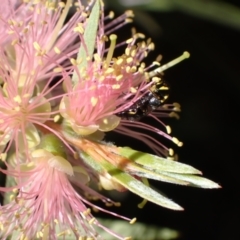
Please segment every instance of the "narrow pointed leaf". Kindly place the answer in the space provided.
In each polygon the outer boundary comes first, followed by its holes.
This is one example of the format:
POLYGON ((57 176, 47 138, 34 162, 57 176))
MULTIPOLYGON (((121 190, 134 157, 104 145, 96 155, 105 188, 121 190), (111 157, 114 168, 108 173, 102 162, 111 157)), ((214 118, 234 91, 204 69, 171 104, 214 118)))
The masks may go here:
POLYGON ((162 174, 167 175, 165 176, 173 177, 173 178, 189 182, 190 184, 190 186, 205 188, 211 188, 209 189, 216 188, 220 188, 220 186, 216 183, 208 179, 198 176, 186 174, 179 174, 166 172, 162 172, 162 174))
POLYGON ((167 174, 162 174, 158 172, 144 171, 136 171, 138 172, 134 172, 134 175, 141 177, 145 177, 146 178, 160 181, 174 184, 185 185, 189 185, 189 183, 188 181, 184 181, 170 176, 165 175, 167 174))
POLYGON ((195 174, 200 174, 202 173, 198 170, 186 164, 181 163, 163 158, 150 154, 134 150, 130 148, 127 148, 123 147, 123 148, 119 147, 119 154, 143 166, 144 167, 149 169, 170 172, 174 173, 195 174))
POLYGON ((161 181, 169 183, 184 185, 188 185, 189 183, 185 181, 179 180, 181 179, 176 179, 176 178, 165 175, 163 171, 163 173, 159 171, 155 171, 147 169, 144 169, 144 168, 140 166, 135 164, 136 163, 132 163, 131 166, 129 166, 130 171, 127 173, 132 173, 130 174, 134 175, 147 178, 150 179, 161 181))
MULTIPOLYGON (((94 51, 96 40, 98 26, 100 14, 100 0, 96 0, 89 17, 87 23, 83 36, 84 42, 85 45, 81 44, 77 57, 77 60, 81 60, 81 62, 78 66, 79 69, 83 68, 87 66, 87 57, 92 58, 94 51)), ((77 76, 75 72, 72 79, 75 84, 77 81, 77 76)))
POLYGON ((154 203, 170 209, 177 210, 183 210, 183 208, 169 199, 163 196, 149 187, 145 185, 140 181, 136 179, 130 175, 121 171, 117 171, 113 176, 113 180, 114 179, 128 189, 134 193, 145 199, 154 203))
POLYGON ((152 189, 130 175, 129 174, 122 171, 111 164, 107 162, 102 163, 102 165, 105 169, 112 177, 115 181, 119 183, 129 190, 141 197, 147 200, 164 207, 175 210, 183 210, 183 208, 171 200, 165 197, 152 189))
POLYGON ((82 65, 82 66, 86 66, 86 60, 87 56, 92 57, 94 51, 96 40, 98 26, 100 13, 100 1, 98 0, 96 0, 89 17, 88 20, 83 37, 87 48, 87 53, 85 48, 81 45, 77 58, 83 60, 82 65))
POLYGON ((129 190, 143 198, 154 203, 162 206, 168 208, 175 210, 183 210, 183 208, 169 199, 160 194, 149 187, 145 185, 140 181, 136 179, 127 173, 126 173, 114 166, 110 163, 106 161, 101 161, 101 166, 98 164, 96 162, 92 157, 85 153, 81 153, 80 155, 86 163, 95 169, 100 173, 103 169, 108 172, 111 176, 113 180, 114 180, 129 190))

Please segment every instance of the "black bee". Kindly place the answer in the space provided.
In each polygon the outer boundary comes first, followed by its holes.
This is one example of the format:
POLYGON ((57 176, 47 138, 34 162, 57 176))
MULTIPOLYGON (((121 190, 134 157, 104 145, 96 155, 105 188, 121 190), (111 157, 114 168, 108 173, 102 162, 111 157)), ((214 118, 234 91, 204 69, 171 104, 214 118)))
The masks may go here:
POLYGON ((124 119, 132 121, 137 121, 144 117, 148 115, 153 111, 160 107, 165 101, 168 98, 169 94, 169 87, 166 83, 166 82, 161 80, 152 85, 147 94, 144 95, 131 106, 127 109, 123 111, 115 114, 123 119, 124 119))

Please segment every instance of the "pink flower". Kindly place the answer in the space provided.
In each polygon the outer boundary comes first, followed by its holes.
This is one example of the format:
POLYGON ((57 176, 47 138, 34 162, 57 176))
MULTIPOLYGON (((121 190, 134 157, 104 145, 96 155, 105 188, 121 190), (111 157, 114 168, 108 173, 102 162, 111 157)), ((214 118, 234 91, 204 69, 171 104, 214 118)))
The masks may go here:
POLYGON ((65 61, 78 52, 80 43, 76 41, 77 34, 74 30, 77 24, 86 21, 87 14, 84 13, 84 10, 79 1, 79 9, 65 25, 64 23, 68 13, 72 6, 72 0, 67 0, 66 3, 58 1, 42 1, 23 3, 19 6, 26 14, 26 18, 22 17, 20 22, 18 22, 19 15, 13 13, 9 21, 4 18, 0 18, 0 20, 5 24, 6 32, 11 38, 11 42, 3 52, 12 63, 12 70, 24 74, 28 74, 30 69, 38 72, 38 81, 51 78, 54 69, 60 66, 61 62, 65 68, 69 62, 65 61))
POLYGON ((53 109, 62 96, 63 92, 59 86, 61 83, 61 79, 55 84, 51 83, 59 74, 60 62, 66 71, 70 61, 66 62, 71 56, 77 53, 80 44, 76 40, 77 35, 74 31, 76 24, 85 21, 87 16, 84 12, 84 8, 79 5, 80 8, 64 26, 64 22, 71 7, 71 0, 69 0, 65 3, 59 1, 49 2, 42 1, 21 3, 14 1, 8 2, 11 6, 5 14, 0 16, 1 26, 4 26, 4 32, 9 36, 8 41, 0 50, 0 79, 2 86, 0 90, 0 150, 3 151, 6 145, 6 153, 14 141, 17 153, 21 149, 25 150, 28 157, 28 150, 37 146, 40 141, 40 133, 36 126, 46 128, 49 130, 45 124, 46 121, 53 120, 55 115, 60 112, 53 109), (9 14, 9 22, 7 20, 9 14), (17 21, 20 17, 21 21, 17 21))
MULTIPOLYGON (((11 203, 1 207, 0 225, 2 230, 0 235, 2 240, 11 234, 17 234, 15 239, 33 239, 37 238, 46 239, 65 239, 66 236, 72 236, 78 239, 85 237, 91 237, 94 239, 102 239, 93 226, 95 225, 107 231, 118 239, 125 239, 101 225, 90 213, 90 209, 86 208, 85 204, 95 208, 117 216, 116 214, 109 212, 94 205, 81 195, 76 192, 72 185, 73 183, 87 195, 97 197, 107 204, 116 204, 92 190, 86 186, 89 179, 87 172, 82 168, 71 165, 67 160, 60 156, 55 155, 43 149, 38 149, 32 153, 32 163, 21 165, 20 169, 12 170, 0 170, 4 173, 16 178, 18 184, 12 188, 11 203)), ((10 189, 1 188, 2 191, 9 191, 10 189)), ((131 219, 124 218, 126 221, 131 219)))
POLYGON ((150 40, 144 41, 145 35, 133 31, 132 37, 124 42, 117 43, 117 35, 112 34, 116 29, 131 21, 133 13, 129 11, 108 23, 106 22, 113 17, 111 13, 106 17, 102 14, 100 17, 96 39, 96 53, 88 57, 89 51, 84 39, 84 30, 78 32, 82 43, 81 49, 86 52, 86 64, 81 65, 85 60, 80 58, 76 60, 72 59, 72 74, 63 71, 66 95, 62 99, 59 108, 62 116, 76 133, 85 136, 95 133, 99 131, 103 132, 114 131, 127 135, 142 141, 151 147, 156 153, 173 159, 173 150, 169 149, 148 134, 141 133, 142 129, 150 132, 154 132, 166 138, 180 146, 183 144, 174 137, 170 136, 171 128, 163 124, 155 115, 162 117, 178 117, 176 112, 180 112, 180 105, 176 103, 174 104, 165 104, 168 94, 168 87, 161 78, 161 72, 165 69, 188 57, 189 53, 185 53, 180 57, 166 65, 159 67, 159 61, 154 62, 149 66, 145 66, 144 60, 150 51, 154 49, 154 45, 150 40), (163 126, 162 130, 153 127, 140 121, 144 117, 151 117, 163 126), (123 54, 118 56, 114 56, 114 51, 116 47, 123 48, 123 54))

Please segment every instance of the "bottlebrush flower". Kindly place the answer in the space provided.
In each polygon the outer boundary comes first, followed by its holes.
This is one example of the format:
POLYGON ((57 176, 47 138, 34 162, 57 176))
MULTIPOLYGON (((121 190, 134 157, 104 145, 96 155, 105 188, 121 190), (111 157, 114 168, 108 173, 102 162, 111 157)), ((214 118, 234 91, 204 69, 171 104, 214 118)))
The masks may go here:
POLYGON ((178 58, 159 68, 160 63, 156 61, 147 67, 142 61, 147 57, 148 53, 154 49, 154 45, 150 40, 144 41, 145 35, 133 31, 133 36, 124 42, 117 44, 117 35, 112 34, 118 27, 130 22, 134 14, 130 11, 127 12, 113 21, 105 25, 105 21, 112 17, 111 13, 106 18, 102 15, 97 27, 96 35, 96 46, 90 46, 85 38, 88 34, 88 29, 83 30, 82 26, 77 28, 82 44, 78 56, 77 60, 71 59, 73 65, 72 70, 73 74, 69 75, 65 72, 64 84, 67 94, 62 99, 59 107, 62 117, 66 119, 76 133, 82 135, 89 135, 97 131, 106 132, 113 130, 139 139, 151 146, 155 152, 163 156, 168 156, 170 150, 157 141, 145 134, 138 132, 144 129, 155 132, 169 139, 179 145, 182 143, 177 139, 160 130, 138 121, 140 119, 145 116, 151 116, 164 126, 169 134, 171 131, 170 127, 165 125, 154 116, 153 111, 158 115, 162 117, 179 117, 175 112, 180 111, 180 105, 176 103, 174 104, 163 104, 168 95, 156 96, 150 91, 162 91, 162 89, 153 89, 162 84, 163 80, 157 76, 163 71, 184 59, 190 57, 187 52, 178 58), (116 47, 124 47, 122 56, 114 56, 114 51, 116 47), (92 51, 96 48, 95 52, 92 51))
MULTIPOLYGON (((86 185, 89 180, 88 173, 82 168, 78 166, 72 166, 70 162, 63 157, 64 153, 59 147, 58 155, 43 149, 39 149, 32 152, 32 159, 31 163, 21 165, 19 169, 0 170, 6 174, 16 178, 18 184, 12 188, 11 202, 1 207, 0 226, 2 234, 0 233, 1 239, 6 239, 10 234, 14 234, 16 240, 19 239, 65 239, 65 237, 76 237, 76 239, 83 239, 87 237, 93 239, 102 239, 93 226, 97 226, 104 229, 117 238, 122 239, 122 237, 107 229, 98 222, 92 215, 89 208, 84 205, 86 204, 96 209, 111 213, 94 205, 86 198, 77 193, 72 184, 73 184, 83 191, 85 195, 93 196, 100 199, 107 204, 117 204, 102 196, 91 189, 86 185)), ((43 139, 43 143, 52 146, 49 141, 61 144, 54 136, 48 135, 43 139)), ((1 188, 2 191, 9 191, 9 189, 1 188)), ((123 218, 130 221, 130 219, 122 217, 123 218)))
POLYGON ((15 1, 8 2, 9 11, 4 13, 3 8, 0 17, 1 26, 4 26, 4 32, 8 37, 8 41, 4 43, 0 50, 0 80, 1 84, 0 99, 0 115, 1 119, 0 124, 0 146, 3 151, 6 145, 5 153, 15 141, 16 151, 23 149, 28 152, 28 148, 32 148, 39 144, 40 139, 39 134, 39 130, 35 129, 37 124, 43 126, 47 120, 53 120, 52 115, 59 111, 53 111, 52 107, 60 100, 62 91, 60 87, 61 79, 57 84, 52 84, 54 78, 59 74, 57 70, 61 62, 66 71, 70 62, 66 62, 71 56, 77 53, 80 44, 76 40, 77 35, 73 30, 76 23, 80 23, 85 21, 87 16, 83 8, 79 9, 65 25, 64 22, 72 5, 72 1, 68 0, 65 4, 59 1, 26 1, 22 3, 15 1), (15 7, 18 9, 14 12, 15 7))
POLYGON ((35 1, 27 0, 20 4, 21 12, 26 12, 24 16, 21 17, 21 21, 18 21, 20 16, 19 15, 20 10, 10 16, 9 19, 0 16, 1 25, 5 25, 5 35, 8 35, 11 40, 2 51, 7 59, 11 62, 12 71, 23 74, 29 74, 31 69, 38 73, 38 77, 37 81, 45 80, 49 78, 53 75, 53 69, 57 73, 60 62, 64 68, 69 65, 68 59, 72 56, 77 53, 80 45, 79 41, 76 41, 77 35, 78 34, 73 31, 77 23, 85 23, 87 16, 79 0, 79 8, 67 23, 65 22, 69 12, 72 7, 72 0, 67 0, 66 3, 59 1, 35 1))

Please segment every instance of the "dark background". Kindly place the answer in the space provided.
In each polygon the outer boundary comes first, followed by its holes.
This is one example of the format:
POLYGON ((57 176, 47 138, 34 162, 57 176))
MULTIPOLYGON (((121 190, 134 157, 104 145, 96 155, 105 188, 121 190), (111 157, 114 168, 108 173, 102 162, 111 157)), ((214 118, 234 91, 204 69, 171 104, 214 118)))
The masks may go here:
MULTIPOLYGON (((220 184, 223 189, 213 190, 198 189, 154 182, 153 185, 165 193, 172 199, 185 208, 185 212, 176 212, 148 203, 143 210, 139 210, 136 205, 142 200, 132 194, 127 195, 120 212, 130 217, 136 216, 140 222, 150 223, 161 226, 166 226, 181 231, 181 239, 188 240, 223 240, 240 239, 239 229, 240 219, 240 184, 239 169, 240 155, 239 151, 240 147, 239 135, 240 131, 239 125, 240 93, 240 32, 230 27, 187 14, 176 12, 146 12, 159 24, 161 31, 152 37, 157 49, 150 56, 151 61, 159 54, 163 55, 162 63, 165 63, 180 55, 186 50, 190 52, 191 57, 183 62, 165 72, 165 79, 171 84, 171 96, 168 102, 179 102, 182 107, 181 120, 166 120, 171 124, 174 135, 184 142, 184 147, 176 149, 179 155, 179 161, 189 164, 203 171, 204 176, 220 184)), ((146 29, 142 28, 141 24, 137 24, 137 29, 146 33, 146 29)), ((120 137, 119 143, 127 141, 120 137)), ((236 5, 240 3, 231 1, 236 5)), ((121 33, 125 34, 126 30, 121 33)))

